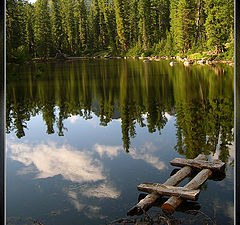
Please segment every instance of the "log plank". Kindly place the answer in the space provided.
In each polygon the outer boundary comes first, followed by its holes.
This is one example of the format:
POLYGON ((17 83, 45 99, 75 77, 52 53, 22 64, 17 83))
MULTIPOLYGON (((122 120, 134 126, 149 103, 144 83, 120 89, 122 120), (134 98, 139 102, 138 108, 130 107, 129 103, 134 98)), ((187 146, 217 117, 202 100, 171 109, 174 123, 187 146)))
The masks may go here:
POLYGON ((181 166, 179 167, 188 166, 193 167, 201 169, 210 169, 214 171, 222 171, 225 167, 225 163, 219 160, 210 162, 202 160, 192 159, 191 159, 176 158, 171 161, 170 162, 171 165, 176 166, 181 166))
POLYGON ((183 187, 178 187, 161 184, 155 183, 143 183, 137 186, 138 190, 150 193, 156 193, 161 195, 174 196, 178 196, 176 197, 182 196, 180 197, 188 199, 193 200, 197 200, 200 190, 194 189, 193 190, 183 187))
MULTIPOLYGON (((128 217, 129 216, 140 215, 151 208, 156 200, 160 197, 161 197, 161 195, 154 193, 150 193, 152 194, 148 194, 145 198, 141 200, 127 212, 128 217)), ((166 182, 163 183, 166 185, 170 185, 174 186, 178 184, 192 173, 192 168, 188 166, 185 166, 175 174, 170 177, 166 182)), ((200 154, 194 159, 199 160, 207 160, 207 157, 204 155, 200 154)))

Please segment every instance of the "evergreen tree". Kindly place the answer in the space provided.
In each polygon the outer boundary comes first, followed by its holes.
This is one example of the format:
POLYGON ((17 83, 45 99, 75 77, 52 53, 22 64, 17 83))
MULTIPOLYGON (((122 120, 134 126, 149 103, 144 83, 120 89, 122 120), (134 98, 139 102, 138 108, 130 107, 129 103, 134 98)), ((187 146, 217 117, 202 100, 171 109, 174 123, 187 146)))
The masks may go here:
POLYGON ((92 22, 92 27, 93 43, 93 48, 98 49, 99 47, 99 43, 100 43, 99 39, 100 35, 100 25, 99 27, 100 21, 100 11, 99 7, 98 0, 93 0, 92 5, 91 12, 92 12, 91 16, 92 22))
POLYGON ((64 41, 63 43, 64 37, 62 25, 61 9, 61 4, 60 0, 52 0, 51 15, 52 29, 52 33, 54 48, 57 49, 62 50, 64 47, 64 41))
POLYGON ((148 0, 139 0, 139 8, 138 6, 139 12, 139 32, 141 39, 141 41, 143 45, 143 49, 145 50, 149 47, 150 43, 151 25, 151 20, 150 22, 151 16, 151 2, 148 0))
POLYGON ((130 9, 129 18, 129 32, 130 30, 129 36, 130 42, 134 47, 138 41, 138 24, 139 20, 138 7, 138 0, 134 0, 130 1, 129 7, 130 9))
POLYGON ((231 35, 233 28, 233 9, 234 9, 232 0, 208 0, 210 1, 206 1, 206 5, 205 10, 207 16, 205 25, 207 38, 208 45, 211 47, 215 47, 216 53, 220 53, 224 50, 224 46, 226 42, 230 41, 231 35))
POLYGON ((116 19, 117 31, 118 36, 120 44, 122 45, 124 51, 126 51, 128 48, 128 43, 127 45, 128 39, 126 29, 126 20, 125 18, 126 14, 124 12, 124 1, 122 0, 114 0, 115 8, 116 19))
POLYGON ((63 31, 66 39, 65 38, 66 43, 64 43, 65 49, 65 51, 69 54, 75 54, 77 50, 76 51, 75 40, 75 36, 76 32, 74 21, 74 0, 61 0, 62 20, 63 31))
POLYGON ((16 60, 19 55, 24 54, 24 52, 26 48, 26 25, 24 9, 24 1, 20 0, 16 1, 17 0, 7 0, 6 3, 6 38, 7 52, 7 56, 8 60, 16 60))
POLYGON ((151 0, 151 25, 150 23, 151 29, 151 36, 152 44, 154 43, 158 43, 161 38, 165 37, 166 33, 166 28, 164 24, 165 22, 169 21, 169 18, 163 18, 166 12, 165 5, 163 4, 167 1, 157 0, 151 0))
POLYGON ((195 1, 193 0, 181 0, 173 7, 176 7, 175 12, 173 16, 174 18, 172 26, 174 26, 174 32, 175 42, 179 50, 183 53, 187 52, 186 51, 191 49, 191 45, 193 41, 195 32, 195 1))
POLYGON ((34 34, 34 9, 32 5, 27 3, 25 5, 26 23, 26 43, 28 51, 28 53, 32 56, 33 56, 35 51, 34 34))
POLYGON ((85 2, 84 0, 78 0, 76 3, 75 18, 77 22, 76 21, 77 38, 78 42, 77 43, 79 48, 83 51, 88 47, 88 37, 87 20, 87 11, 86 7, 85 2))
POLYGON ((36 20, 34 30, 36 46, 36 50, 37 56, 38 56, 42 58, 47 58, 50 54, 51 49, 52 45, 51 29, 50 24, 50 15, 49 11, 48 0, 38 0, 35 4, 35 18, 36 20))
POLYGON ((108 37, 109 41, 109 44, 113 51, 115 48, 115 42, 114 33, 115 35, 113 24, 110 23, 114 22, 111 20, 112 13, 110 3, 109 5, 108 0, 99 0, 100 6, 100 10, 103 15, 104 19, 104 24, 105 22, 108 37))

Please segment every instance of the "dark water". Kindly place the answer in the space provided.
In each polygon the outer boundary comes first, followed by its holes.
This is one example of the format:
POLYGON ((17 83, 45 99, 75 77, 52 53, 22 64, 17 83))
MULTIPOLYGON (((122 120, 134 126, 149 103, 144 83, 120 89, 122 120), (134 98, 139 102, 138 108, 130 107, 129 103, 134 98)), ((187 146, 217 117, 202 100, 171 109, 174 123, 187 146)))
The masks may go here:
MULTIPOLYGON (((218 181, 208 180, 201 188, 201 192, 197 202, 201 212, 194 216, 181 212, 175 212, 173 217, 189 221, 194 221, 193 224, 203 224, 206 215, 218 224, 233 224, 234 166, 233 128, 234 92, 233 68, 226 65, 210 67, 206 66, 197 66, 185 67, 181 65, 170 67, 168 61, 153 62, 145 63, 139 60, 84 60, 80 61, 19 66, 9 66, 7 77, 7 182, 7 210, 8 224, 33 224, 34 219, 45 225, 75 225, 107 224, 118 218, 126 217, 127 211, 137 202, 140 193, 136 187, 143 182, 153 182, 164 183, 176 167, 170 166, 169 161, 176 157, 193 158, 202 153, 208 156, 209 160, 218 158, 227 163, 225 179, 218 181)), ((155 215, 162 212, 160 208, 154 207, 148 213, 155 215)), ((186 184, 187 179, 179 185, 186 184)), ((209 219, 208 224, 213 224, 209 219)))

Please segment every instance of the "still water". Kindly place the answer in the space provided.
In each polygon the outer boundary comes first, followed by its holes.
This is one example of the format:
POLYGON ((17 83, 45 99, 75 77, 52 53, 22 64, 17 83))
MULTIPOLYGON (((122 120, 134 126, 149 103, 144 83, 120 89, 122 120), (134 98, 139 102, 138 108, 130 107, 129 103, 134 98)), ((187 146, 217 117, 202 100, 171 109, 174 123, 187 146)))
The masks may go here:
MULTIPOLYGON (((170 166, 169 161, 176 157, 193 158, 201 153, 207 155, 209 160, 218 158, 227 163, 225 178, 219 181, 208 180, 202 187, 198 202, 198 208, 201 212, 194 216, 183 212, 174 212, 174 218, 187 218, 195 224, 203 224, 202 219, 208 217, 218 224, 233 224, 234 215, 234 169, 233 124, 234 112, 233 68, 227 65, 211 66, 194 65, 187 68, 180 64, 174 67, 169 67, 169 61, 151 62, 147 63, 134 59, 94 59, 68 62, 14 66, 10 66, 7 71, 7 107, 6 112, 7 128, 7 192, 6 196, 8 224, 32 224, 37 221, 45 225, 94 225, 107 224, 116 219, 125 217, 128 210, 137 203, 140 192, 136 188, 141 182, 153 182, 164 183, 176 167, 170 166)), ((159 207, 154 207, 148 212, 152 215, 162 212, 159 207)), ((187 180, 178 185, 183 186, 187 180)))

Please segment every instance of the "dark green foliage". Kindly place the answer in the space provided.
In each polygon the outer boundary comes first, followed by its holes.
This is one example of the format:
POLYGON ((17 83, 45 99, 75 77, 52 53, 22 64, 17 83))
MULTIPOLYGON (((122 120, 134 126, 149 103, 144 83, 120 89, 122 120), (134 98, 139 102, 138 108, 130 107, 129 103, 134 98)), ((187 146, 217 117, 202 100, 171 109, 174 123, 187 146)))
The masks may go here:
POLYGON ((61 50, 64 48, 64 41, 63 43, 64 37, 62 23, 62 17, 60 12, 61 10, 61 5, 60 0, 52 0, 51 15, 52 32, 53 42, 54 48, 61 50))
POLYGON ((50 23, 50 11, 48 3, 48 0, 38 0, 35 4, 35 18, 36 18, 34 30, 36 47, 36 54, 38 57, 45 58, 49 57, 52 46, 52 37, 50 23))
POLYGON ((207 37, 208 37, 207 42, 210 47, 215 47, 216 53, 219 53, 225 50, 225 43, 233 41, 232 35, 233 29, 233 1, 231 0, 208 0, 210 1, 206 1, 206 6, 205 11, 207 16, 205 24, 206 33, 207 37))
POLYGON ((218 59, 227 59, 232 60, 234 53, 234 21, 233 13, 234 7, 233 0, 120 0, 38 0, 33 5, 23 0, 7 0, 7 11, 6 15, 7 35, 7 54, 9 62, 22 62, 33 57, 47 58, 56 54, 56 48, 67 54, 72 56, 99 55, 98 53, 103 51, 111 55, 127 55, 136 56, 145 55, 174 56, 178 55, 185 56, 196 53, 202 54, 211 51, 217 55, 218 59))

